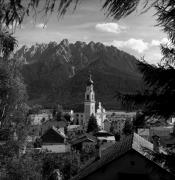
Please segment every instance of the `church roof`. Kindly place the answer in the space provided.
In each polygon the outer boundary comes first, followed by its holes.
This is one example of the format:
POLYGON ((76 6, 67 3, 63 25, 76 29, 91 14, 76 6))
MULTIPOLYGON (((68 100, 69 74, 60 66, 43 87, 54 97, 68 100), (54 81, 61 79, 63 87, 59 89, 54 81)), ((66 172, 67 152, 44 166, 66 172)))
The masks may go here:
POLYGON ((135 133, 128 136, 122 140, 118 142, 117 142, 106 149, 104 150, 106 151, 101 152, 101 158, 90 165, 86 168, 80 171, 77 175, 72 178, 72 180, 78 180, 82 179, 95 171, 100 168, 114 160, 119 158, 126 153, 131 150, 135 150, 136 152, 140 154, 144 157, 150 160, 155 164, 160 166, 150 159, 152 159, 149 154, 148 155, 144 149, 149 149, 147 150, 153 151, 153 144, 149 142, 143 138, 138 135, 138 134, 135 133))

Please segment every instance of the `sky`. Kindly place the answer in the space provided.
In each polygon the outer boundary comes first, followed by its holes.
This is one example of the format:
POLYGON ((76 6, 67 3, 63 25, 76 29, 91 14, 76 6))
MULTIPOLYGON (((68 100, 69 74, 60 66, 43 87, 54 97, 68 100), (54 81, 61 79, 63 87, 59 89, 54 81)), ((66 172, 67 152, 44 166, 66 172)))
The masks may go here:
POLYGON ((62 18, 58 19, 55 13, 48 17, 47 23, 45 18, 38 16, 36 20, 31 17, 26 17, 23 23, 20 27, 16 29, 15 36, 18 40, 19 46, 25 45, 30 46, 37 43, 48 43, 51 41, 55 41, 59 43, 62 39, 67 39, 71 42, 82 41, 87 42, 87 43, 91 41, 104 43, 106 45, 112 45, 116 47, 121 50, 133 55, 139 59, 143 58, 150 63, 157 63, 161 60, 160 43, 167 43, 167 38, 166 34, 162 31, 160 27, 155 26, 156 24, 156 17, 152 15, 154 15, 154 10, 152 9, 147 12, 143 14, 140 14, 140 11, 135 12, 131 15, 118 21, 106 16, 105 11, 101 9, 103 1, 97 0, 94 1, 90 0, 83 0, 82 3, 78 4, 77 8, 74 12, 71 7, 67 14, 62 18))

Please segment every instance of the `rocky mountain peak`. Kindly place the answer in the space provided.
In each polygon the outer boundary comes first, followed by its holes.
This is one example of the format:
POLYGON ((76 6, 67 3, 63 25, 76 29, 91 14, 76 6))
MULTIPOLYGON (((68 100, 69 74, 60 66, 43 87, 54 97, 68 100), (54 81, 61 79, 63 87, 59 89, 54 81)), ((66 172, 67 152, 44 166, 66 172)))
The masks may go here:
POLYGON ((79 48, 84 48, 87 44, 84 42, 80 41, 76 41, 74 45, 79 48))
POLYGON ((68 39, 64 39, 60 42, 59 46, 60 45, 67 47, 69 46, 69 42, 68 39))
POLYGON ((116 102, 114 98, 116 91, 132 91, 140 86, 141 77, 137 69, 137 59, 129 54, 114 47, 108 46, 98 42, 96 43, 92 41, 88 43, 78 41, 74 43, 70 43, 66 38, 59 43, 55 42, 51 42, 47 44, 36 44, 29 48, 28 49, 25 45, 16 52, 16 57, 26 59, 22 71, 28 90, 29 96, 32 101, 37 99, 37 103, 41 104, 50 102, 53 103, 56 101, 63 105, 66 104, 77 104, 83 101, 84 97, 85 84, 89 70, 92 72, 95 85, 95 90, 97 93, 97 100, 99 100, 111 107, 115 108, 116 102))
POLYGON ((92 41, 88 43, 88 45, 93 51, 95 48, 95 43, 92 41))

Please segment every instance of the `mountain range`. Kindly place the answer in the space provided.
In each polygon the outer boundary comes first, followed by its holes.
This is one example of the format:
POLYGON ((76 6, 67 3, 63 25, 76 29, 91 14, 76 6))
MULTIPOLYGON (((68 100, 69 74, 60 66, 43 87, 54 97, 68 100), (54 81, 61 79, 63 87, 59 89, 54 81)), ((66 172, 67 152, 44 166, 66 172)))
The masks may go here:
POLYGON ((59 43, 53 42, 46 44, 36 44, 28 48, 27 46, 23 46, 15 53, 15 57, 21 59, 23 63, 22 72, 27 88, 30 104, 41 104, 45 106, 49 106, 56 103, 62 105, 66 109, 73 109, 78 111, 82 111, 87 78, 90 71, 94 82, 94 87, 96 95, 96 102, 100 101, 106 109, 121 109, 121 105, 115 97, 116 91, 127 92, 134 92, 142 86, 142 77, 137 68, 138 60, 133 56, 112 46, 105 46, 105 44, 92 42, 87 43, 78 41, 74 43, 70 43, 66 38, 59 43))

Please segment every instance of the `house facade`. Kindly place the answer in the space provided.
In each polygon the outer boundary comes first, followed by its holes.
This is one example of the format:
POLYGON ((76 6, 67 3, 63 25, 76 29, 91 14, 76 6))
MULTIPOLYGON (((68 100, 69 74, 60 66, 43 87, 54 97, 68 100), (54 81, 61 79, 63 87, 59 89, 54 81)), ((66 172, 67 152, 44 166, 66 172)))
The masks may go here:
POLYGON ((57 153, 63 153, 70 152, 70 145, 67 141, 67 138, 65 134, 57 129, 57 128, 53 126, 53 127, 48 130, 41 136, 42 144, 42 149, 48 151, 48 152, 57 153))
POLYGON ((122 180, 126 179, 143 180, 171 180, 175 179, 175 176, 166 169, 163 165, 153 161, 153 156, 146 152, 143 148, 145 148, 152 152, 154 152, 153 144, 147 141, 135 133, 128 136, 121 141, 111 146, 103 152, 100 153, 97 160, 89 166, 80 171, 77 175, 72 178, 72 180, 92 180, 96 179, 105 180, 122 180))

